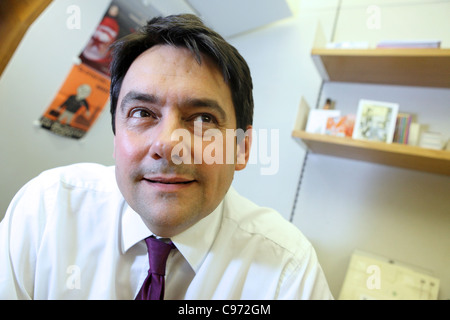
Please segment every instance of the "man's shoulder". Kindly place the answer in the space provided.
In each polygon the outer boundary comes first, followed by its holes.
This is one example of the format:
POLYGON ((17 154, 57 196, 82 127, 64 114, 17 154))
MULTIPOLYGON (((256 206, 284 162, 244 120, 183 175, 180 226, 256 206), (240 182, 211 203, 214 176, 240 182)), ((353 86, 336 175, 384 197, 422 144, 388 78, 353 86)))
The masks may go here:
POLYGON ((67 188, 81 188, 101 190, 113 190, 116 186, 114 170, 114 166, 107 166, 95 163, 77 163, 53 168, 44 171, 32 180, 44 188, 61 184, 67 188))
POLYGON ((53 168, 44 171, 37 177, 43 179, 54 179, 59 180, 67 184, 75 185, 86 182, 93 182, 101 180, 114 178, 114 166, 106 166, 101 164, 95 163, 85 162, 81 162, 53 168))
POLYGON ((301 250, 311 246, 309 241, 297 227, 283 217, 279 212, 274 209, 260 206, 248 199, 240 195, 235 189, 231 187, 225 199, 226 218, 233 220, 241 230, 255 236, 259 236, 267 240, 273 244, 281 247, 293 254, 297 253, 301 250))
POLYGON ((37 233, 42 235, 42 230, 48 221, 54 221, 68 215, 78 212, 83 212, 85 217, 93 216, 91 212, 99 213, 101 211, 94 208, 106 201, 114 200, 118 202, 122 201, 118 194, 118 188, 114 176, 114 167, 110 167, 89 163, 80 163, 48 169, 44 171, 24 185, 16 194, 9 205, 5 218, 6 220, 15 221, 31 230, 41 230, 37 233))

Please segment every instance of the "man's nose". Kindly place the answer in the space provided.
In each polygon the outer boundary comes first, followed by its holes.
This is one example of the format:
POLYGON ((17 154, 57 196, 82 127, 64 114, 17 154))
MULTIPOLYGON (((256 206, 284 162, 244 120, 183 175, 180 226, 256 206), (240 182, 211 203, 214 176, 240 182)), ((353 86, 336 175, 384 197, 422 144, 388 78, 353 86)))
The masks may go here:
POLYGON ((157 160, 162 158, 172 162, 172 151, 174 147, 178 142, 177 140, 172 138, 172 133, 176 130, 182 127, 181 121, 177 115, 173 114, 162 117, 158 124, 154 127, 151 138, 152 142, 151 146, 149 150, 150 154, 153 159, 157 160))

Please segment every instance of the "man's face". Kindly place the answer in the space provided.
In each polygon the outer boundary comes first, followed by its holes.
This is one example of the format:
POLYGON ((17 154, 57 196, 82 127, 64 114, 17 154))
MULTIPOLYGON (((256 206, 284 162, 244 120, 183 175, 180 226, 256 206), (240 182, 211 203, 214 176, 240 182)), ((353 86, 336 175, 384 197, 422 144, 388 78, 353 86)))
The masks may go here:
POLYGON ((160 236, 170 237, 183 231, 213 211, 222 200, 232 181, 235 170, 242 170, 248 159, 251 138, 247 138, 237 147, 235 139, 227 144, 226 129, 236 129, 236 118, 229 87, 224 81, 222 74, 212 61, 204 55, 200 66, 188 49, 165 45, 158 45, 142 53, 131 65, 124 78, 118 100, 115 119, 116 131, 114 139, 114 155, 116 162, 116 178, 120 189, 126 201, 140 216, 152 232, 160 236), (223 144, 214 144, 215 137, 205 142, 208 132, 220 133, 223 138, 223 144), (202 158, 205 154, 224 159, 214 164, 202 158), (226 161, 225 152, 232 145, 234 162, 226 161), (184 161, 174 161, 174 146, 181 146, 183 151, 175 153, 184 161), (174 139, 172 134, 181 131, 185 134, 189 133, 188 137, 174 139), (236 163, 237 153, 244 161, 236 163), (198 130, 200 123, 202 130, 198 130))

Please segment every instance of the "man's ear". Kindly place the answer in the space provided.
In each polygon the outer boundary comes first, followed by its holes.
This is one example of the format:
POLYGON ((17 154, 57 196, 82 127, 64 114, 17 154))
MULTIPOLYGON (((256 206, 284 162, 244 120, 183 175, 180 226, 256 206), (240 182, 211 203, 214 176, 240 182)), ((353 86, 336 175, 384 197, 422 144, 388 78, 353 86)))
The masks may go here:
POLYGON ((246 131, 243 138, 241 139, 238 138, 236 151, 236 155, 235 170, 237 171, 241 170, 245 168, 247 164, 249 159, 251 146, 252 142, 252 130, 253 130, 251 125, 247 126, 246 131))

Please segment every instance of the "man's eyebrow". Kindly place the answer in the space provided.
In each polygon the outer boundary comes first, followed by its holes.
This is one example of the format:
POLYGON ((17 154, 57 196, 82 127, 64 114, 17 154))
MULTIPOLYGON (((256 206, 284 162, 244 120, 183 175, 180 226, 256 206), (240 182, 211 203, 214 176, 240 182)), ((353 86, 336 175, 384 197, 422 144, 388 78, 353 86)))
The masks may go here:
MULTIPOLYGON (((181 102, 182 106, 195 108, 204 107, 210 108, 218 112, 220 116, 223 120, 227 120, 227 115, 225 111, 216 100, 207 98, 188 98, 181 102)), ((134 91, 129 91, 123 98, 120 104, 121 111, 125 110, 127 104, 131 103, 140 102, 155 104, 158 104, 160 101, 159 97, 155 95, 142 92, 134 91)))
POLYGON ((123 98, 121 102, 120 107, 122 111, 125 109, 126 105, 130 103, 131 102, 136 102, 136 101, 140 102, 153 103, 157 103, 159 102, 159 98, 153 94, 149 94, 135 91, 129 91, 123 98))
POLYGON ((223 108, 222 108, 218 102, 212 99, 204 98, 190 98, 185 100, 183 104, 189 107, 205 107, 210 108, 218 112, 220 116, 223 120, 227 120, 227 115, 223 108))

